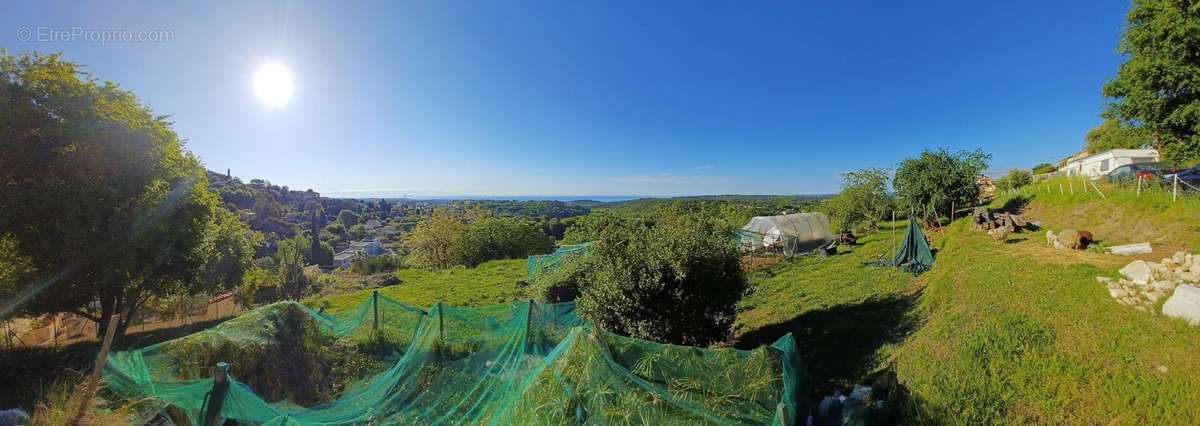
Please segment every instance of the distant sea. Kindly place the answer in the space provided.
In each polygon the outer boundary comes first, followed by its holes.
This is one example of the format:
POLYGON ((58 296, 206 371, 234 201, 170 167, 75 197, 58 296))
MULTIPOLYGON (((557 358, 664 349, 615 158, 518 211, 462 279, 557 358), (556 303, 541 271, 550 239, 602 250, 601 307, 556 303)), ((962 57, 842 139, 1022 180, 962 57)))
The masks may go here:
MULTIPOLYGON (((507 200, 518 201, 577 201, 584 200, 606 202, 615 202, 631 200, 648 197, 643 196, 621 195, 457 195, 429 196, 413 195, 405 198, 412 200, 443 200, 447 201, 466 200, 478 200, 501 201, 507 200)), ((392 196, 377 197, 367 196, 345 197, 350 198, 366 199, 381 198, 392 200, 403 198, 392 196)))

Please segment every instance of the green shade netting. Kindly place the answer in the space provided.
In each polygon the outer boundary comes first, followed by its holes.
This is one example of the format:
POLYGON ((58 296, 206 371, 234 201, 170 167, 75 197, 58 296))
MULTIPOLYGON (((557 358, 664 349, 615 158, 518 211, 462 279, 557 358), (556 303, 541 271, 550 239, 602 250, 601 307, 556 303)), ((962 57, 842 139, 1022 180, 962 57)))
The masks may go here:
POLYGON ((527 262, 527 282, 533 282, 539 277, 552 272, 559 267, 567 260, 577 255, 583 255, 590 253, 592 246, 591 242, 572 245, 565 245, 558 248, 551 254, 529 256, 527 262))
POLYGON ((904 240, 893 260, 892 265, 914 274, 919 274, 929 270, 933 266, 934 259, 924 234, 914 218, 910 218, 904 240))
POLYGON ((411 308, 376 293, 354 310, 334 314, 322 314, 296 302, 282 302, 258 308, 205 331, 136 350, 112 353, 103 373, 109 389, 119 397, 148 401, 175 417, 198 422, 213 384, 210 367, 221 361, 230 363, 231 386, 220 415, 242 424, 286 425, 395 424, 781 424, 783 418, 795 423, 804 374, 792 335, 786 335, 771 346, 748 351, 732 349, 705 349, 648 342, 600 331, 577 317, 574 303, 544 304, 526 301, 481 308, 457 308, 438 304, 428 309, 411 308))

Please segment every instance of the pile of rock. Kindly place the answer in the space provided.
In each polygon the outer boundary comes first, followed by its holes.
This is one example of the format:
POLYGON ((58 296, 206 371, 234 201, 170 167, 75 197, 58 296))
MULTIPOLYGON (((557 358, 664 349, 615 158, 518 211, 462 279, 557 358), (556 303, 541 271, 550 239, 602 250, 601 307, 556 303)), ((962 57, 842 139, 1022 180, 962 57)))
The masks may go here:
POLYGON ((1117 280, 1105 277, 1097 277, 1097 281, 1107 286, 1109 293, 1117 302, 1144 312, 1153 312, 1157 303, 1165 298, 1170 298, 1163 306, 1163 313, 1168 316, 1184 318, 1196 324, 1200 323, 1200 288, 1193 285, 1200 282, 1200 257, 1184 252, 1177 252, 1170 258, 1166 258, 1157 263, 1139 260, 1132 262, 1120 270, 1121 278, 1117 280))
POLYGON ((985 207, 979 207, 974 210, 971 217, 973 229, 986 231, 991 236, 998 241, 1004 241, 1010 233, 1015 233, 1025 228, 1028 224, 1021 215, 1004 212, 993 212, 985 207))

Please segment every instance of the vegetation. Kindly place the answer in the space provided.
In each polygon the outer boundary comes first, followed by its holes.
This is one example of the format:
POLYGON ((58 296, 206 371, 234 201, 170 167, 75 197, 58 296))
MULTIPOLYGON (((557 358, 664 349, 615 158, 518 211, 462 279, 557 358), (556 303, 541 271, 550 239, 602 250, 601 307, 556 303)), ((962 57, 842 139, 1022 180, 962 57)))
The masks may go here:
POLYGON ((893 211, 894 203, 893 197, 888 191, 890 176, 886 169, 868 168, 842 174, 843 183, 842 192, 824 201, 823 210, 841 231, 852 231, 859 229, 868 232, 878 229, 878 225, 893 211))
POLYGON ((1127 58, 1115 77, 1103 87, 1104 95, 1113 99, 1103 115, 1128 127, 1141 129, 1149 135, 1149 140, 1162 154, 1166 162, 1176 164, 1193 164, 1200 159, 1200 71, 1196 64, 1195 52, 1200 48, 1200 33, 1194 30, 1200 22, 1193 3, 1170 0, 1135 0, 1128 16, 1128 23, 1117 50, 1127 58))
POLYGON ((1019 189, 1032 183, 1033 176, 1030 171, 1023 169, 1011 169, 1006 175, 995 181, 996 187, 1001 190, 1006 190, 1019 189))
POLYGON ((448 209, 437 209, 430 217, 419 222, 410 235, 407 241, 411 251, 410 264, 417 267, 440 269, 448 268, 460 262, 462 250, 462 236, 468 228, 467 224, 448 209))
POLYGON ((554 240, 546 234, 533 221, 508 217, 487 217, 472 224, 461 237, 462 263, 468 266, 475 266, 486 261, 500 259, 523 258, 533 254, 545 254, 554 250, 554 240))
MULTIPOLYGON (((444 270, 402 269, 395 272, 402 284, 377 289, 380 293, 400 302, 419 307, 428 307, 439 301, 455 306, 484 306, 508 303, 520 297, 519 283, 523 282, 526 272, 524 259, 488 261, 474 268, 457 267, 444 270)), ((373 289, 333 296, 306 299, 305 304, 316 307, 325 307, 327 312, 333 313, 344 312, 354 309, 364 300, 371 296, 373 289)))
POLYGON ((1053 164, 1045 163, 1040 163, 1031 169, 1032 173, 1036 175, 1040 174, 1052 173, 1058 170, 1053 164))
POLYGON ((1085 136, 1086 144, 1085 149, 1091 153, 1098 153, 1115 149, 1126 149, 1139 148, 1150 143, 1150 139, 1143 129, 1127 125, 1112 119, 1106 119, 1103 123, 1089 131, 1085 136))
POLYGON ((0 227, 20 266, 3 268, 19 279, 0 283, 0 298, 18 301, 22 314, 73 312, 98 322, 102 331, 114 313, 124 313, 118 326, 121 333, 150 298, 212 291, 235 286, 249 263, 255 244, 245 224, 222 208, 217 196, 208 190, 205 171, 183 145, 164 117, 153 113, 129 91, 84 77, 78 66, 55 56, 32 54, 13 56, 0 52, 0 115, 6 121, 0 132, 0 227), (16 283, 34 283, 20 289, 16 283), (99 310, 89 309, 98 300, 99 310))
POLYGON ((726 339, 736 315, 736 305, 747 287, 736 248, 730 241, 730 229, 709 217, 687 214, 659 216, 653 228, 628 220, 603 229, 594 243, 593 252, 587 259, 581 279, 578 309, 583 317, 611 331, 632 337, 679 344, 702 345, 726 339))
POLYGON ((982 172, 987 168, 991 155, 980 150, 951 153, 945 149, 924 151, 919 157, 906 159, 902 161, 895 175, 894 185, 901 208, 914 211, 919 217, 936 219, 943 212, 948 217, 953 209, 971 206, 978 203, 979 192, 977 181, 982 172))

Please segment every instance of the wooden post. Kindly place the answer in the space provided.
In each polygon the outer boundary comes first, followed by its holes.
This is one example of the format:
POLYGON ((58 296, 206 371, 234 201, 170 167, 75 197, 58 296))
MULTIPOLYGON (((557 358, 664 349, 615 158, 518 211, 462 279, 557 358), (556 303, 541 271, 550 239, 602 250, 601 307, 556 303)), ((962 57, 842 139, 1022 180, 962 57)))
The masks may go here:
POLYGON ((1174 174, 1173 185, 1173 201, 1174 203, 1177 199, 1178 191, 1178 184, 1179 180, 1178 178, 1178 174, 1174 174))
POLYGON ((110 318, 100 350, 96 360, 95 366, 86 381, 83 393, 80 395, 82 399, 76 416, 71 420, 70 424, 74 426, 80 425, 89 407, 91 400, 96 392, 101 372, 107 360, 107 356, 119 322, 120 314, 113 314, 110 318))
POLYGON ((1106 199, 1106 197, 1095 184, 1094 181, 1093 181, 1088 182, 1092 185, 1096 193, 1100 195, 1102 199, 1106 199))
POLYGON ((229 364, 225 362, 220 362, 212 369, 213 377, 213 387, 205 404, 204 416, 202 426, 218 426, 220 423, 222 410, 230 385, 228 378, 228 374, 229 364))
POLYGON ((1073 179, 1068 179, 1068 185, 1070 190, 1070 194, 1073 195, 1074 195, 1073 183, 1073 179))
POLYGON ((896 246, 896 242, 895 229, 896 231, 895 222, 895 211, 893 210, 891 215, 892 217, 891 231, 892 249, 892 253, 895 253, 896 246))
POLYGON ((436 307, 438 312, 439 330, 439 339, 444 342, 444 314, 441 301, 438 301, 436 307))
POLYGON ((1142 188, 1142 182, 1143 178, 1139 173, 1138 177, 1137 196, 1141 197, 1140 196, 1140 195, 1142 188))
POLYGON ((378 331, 379 321, 379 314, 378 299, 379 295, 377 290, 375 290, 372 295, 373 313, 373 331, 378 331))
POLYGON ((1064 189, 1062 183, 1060 183, 1059 186, 1060 191, 1060 195, 1064 195, 1064 189))

